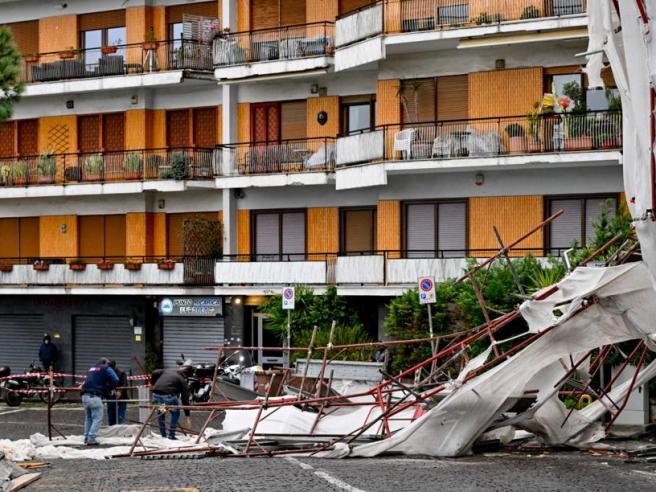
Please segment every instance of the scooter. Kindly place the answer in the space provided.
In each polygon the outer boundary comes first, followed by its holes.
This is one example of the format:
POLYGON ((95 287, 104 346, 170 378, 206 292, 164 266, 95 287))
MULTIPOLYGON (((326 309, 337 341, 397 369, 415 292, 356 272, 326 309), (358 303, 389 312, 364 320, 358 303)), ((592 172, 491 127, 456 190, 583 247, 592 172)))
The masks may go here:
MULTIPOLYGON (((24 374, 11 377, 11 369, 7 366, 0 367, 0 386, 0 393, 4 394, 5 403, 9 406, 13 407, 20 406, 24 398, 32 398, 37 395, 44 402, 48 402, 48 393, 43 391, 38 391, 34 388, 41 390, 51 387, 50 375, 40 376, 35 375, 44 371, 33 361, 24 374), (35 376, 29 376, 34 372, 35 376)), ((57 392, 53 392, 51 401, 54 405, 60 398, 62 393, 57 392)), ((54 387, 58 386, 57 382, 53 380, 52 385, 54 387)))
POLYGON ((208 402, 211 391, 212 380, 215 370, 215 364, 206 364, 204 363, 196 364, 190 359, 185 359, 184 354, 181 354, 181 360, 176 361, 179 366, 187 366, 192 368, 191 374, 188 378, 188 384, 191 402, 197 403, 208 402))

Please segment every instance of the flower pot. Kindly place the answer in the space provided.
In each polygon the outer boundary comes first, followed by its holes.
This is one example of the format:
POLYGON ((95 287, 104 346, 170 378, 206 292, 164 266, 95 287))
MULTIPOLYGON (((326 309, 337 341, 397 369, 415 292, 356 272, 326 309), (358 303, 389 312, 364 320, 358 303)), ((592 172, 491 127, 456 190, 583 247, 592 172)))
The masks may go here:
POLYGON ((138 172, 125 172, 124 175, 124 179, 127 180, 140 180, 141 178, 141 174, 138 172))
POLYGON ((73 51, 64 51, 59 54, 60 59, 65 60, 74 58, 75 54, 73 51))
POLYGON ((39 60, 39 56, 33 55, 29 55, 31 56, 27 56, 24 58, 26 63, 37 63, 39 60))
POLYGON ((86 173, 84 176, 84 181, 101 181, 102 179, 102 177, 100 173, 86 173))
POLYGON ((152 51, 157 49, 157 43, 155 42, 147 42, 149 43, 144 43, 144 50, 152 51))
POLYGON ((108 55, 113 54, 117 52, 117 47, 115 46, 105 46, 101 48, 101 51, 103 55, 108 55))
POLYGON ((529 153, 538 153, 542 151, 541 145, 541 141, 539 139, 535 138, 529 138, 527 142, 527 149, 529 153))
POLYGON ((133 271, 137 271, 141 270, 141 263, 127 262, 125 264, 124 262, 124 267, 126 270, 133 271))
POLYGON ((38 178, 38 182, 41 184, 50 184, 54 183, 54 176, 39 176, 38 178))
POLYGON ((97 263, 96 267, 100 270, 105 271, 109 271, 114 269, 114 263, 108 261, 104 261, 97 263))
POLYGON ((25 177, 14 177, 13 180, 13 184, 16 186, 25 186, 27 183, 27 178, 25 177))
POLYGON ((526 152, 526 143, 524 137, 520 136, 516 136, 514 137, 509 137, 509 153, 514 154, 520 154, 526 152))
POLYGON ((580 136, 578 137, 566 137, 564 141, 564 147, 566 151, 588 150, 592 149, 593 141, 592 136, 580 136))
POLYGON ((166 260, 168 261, 158 263, 158 269, 161 270, 169 271, 174 270, 175 266, 175 262, 174 262, 170 260, 166 260))
POLYGON ((3 265, 0 265, 0 272, 9 272, 13 271, 13 265, 7 264, 3 265))
POLYGON ((86 268, 86 264, 84 263, 70 263, 69 265, 69 269, 73 271, 84 271, 86 268))
POLYGON ((45 262, 41 261, 38 261, 33 264, 33 270, 38 271, 48 271, 49 269, 49 264, 45 262))

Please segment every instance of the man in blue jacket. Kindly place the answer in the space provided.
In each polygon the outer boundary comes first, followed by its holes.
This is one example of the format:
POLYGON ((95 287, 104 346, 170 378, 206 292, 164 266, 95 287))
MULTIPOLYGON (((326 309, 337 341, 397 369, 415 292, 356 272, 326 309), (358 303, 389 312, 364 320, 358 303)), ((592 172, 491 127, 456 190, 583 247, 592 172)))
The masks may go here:
POLYGON ((109 365, 109 360, 105 358, 101 358, 97 364, 89 369, 82 387, 82 401, 85 411, 85 444, 89 446, 99 445, 99 443, 96 438, 98 430, 103 420, 103 404, 102 400, 117 386, 119 379, 115 372, 109 365))

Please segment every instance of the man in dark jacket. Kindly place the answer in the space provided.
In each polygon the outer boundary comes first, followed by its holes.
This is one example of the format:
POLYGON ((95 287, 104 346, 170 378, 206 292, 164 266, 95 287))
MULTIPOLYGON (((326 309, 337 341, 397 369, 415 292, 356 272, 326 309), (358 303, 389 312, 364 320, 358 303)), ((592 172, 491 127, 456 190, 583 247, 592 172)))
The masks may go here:
POLYGON ((48 372, 52 366, 53 370, 58 357, 58 351, 57 347, 53 344, 51 338, 49 334, 45 334, 43 338, 42 344, 39 350, 39 359, 41 363, 42 367, 44 371, 48 372))
POLYGON ((108 393, 114 389, 117 385, 119 380, 116 374, 110 366, 109 368, 109 361, 105 358, 101 358, 97 364, 89 369, 81 389, 82 401, 85 411, 85 442, 88 446, 99 445, 98 441, 96 440, 97 432, 103 420, 103 404, 102 399, 107 397, 108 393))
POLYGON ((127 386, 128 386, 127 374, 123 371, 117 368, 115 359, 109 362, 109 367, 114 370, 119 380, 116 388, 110 395, 107 401, 107 410, 108 424, 109 426, 125 424, 127 406, 128 392, 127 386))
MULTIPOLYGON (((180 405, 180 398, 183 405, 189 405, 189 392, 187 382, 188 373, 191 368, 184 366, 178 369, 155 370, 152 375, 152 382, 153 402, 157 405, 162 405, 175 406, 180 405)), ((168 437, 173 440, 176 440, 175 434, 180 414, 180 408, 168 408, 171 413, 171 418, 168 437)), ((161 437, 167 437, 166 428, 166 412, 159 412, 158 419, 161 437)), ((190 427, 190 413, 188 409, 185 409, 185 426, 190 427)))

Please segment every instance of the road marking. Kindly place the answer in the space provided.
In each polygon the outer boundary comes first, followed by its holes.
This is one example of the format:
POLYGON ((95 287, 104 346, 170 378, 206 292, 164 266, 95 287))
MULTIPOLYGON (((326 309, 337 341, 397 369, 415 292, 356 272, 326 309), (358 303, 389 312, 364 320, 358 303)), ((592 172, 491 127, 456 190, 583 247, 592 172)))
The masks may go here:
POLYGON ((300 461, 295 458, 291 457, 284 458, 289 462, 297 465, 303 469, 309 471, 313 471, 315 475, 321 478, 337 488, 351 492, 365 492, 364 490, 354 487, 340 479, 335 477, 331 475, 325 471, 321 470, 316 470, 310 465, 306 463, 300 461))
POLYGON ((24 411, 26 409, 18 409, 14 410, 7 411, 0 413, 0 416, 12 414, 24 411))
POLYGON ((656 473, 652 472, 643 471, 639 470, 633 470, 634 472, 635 473, 652 477, 656 477, 656 473))

